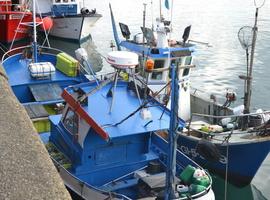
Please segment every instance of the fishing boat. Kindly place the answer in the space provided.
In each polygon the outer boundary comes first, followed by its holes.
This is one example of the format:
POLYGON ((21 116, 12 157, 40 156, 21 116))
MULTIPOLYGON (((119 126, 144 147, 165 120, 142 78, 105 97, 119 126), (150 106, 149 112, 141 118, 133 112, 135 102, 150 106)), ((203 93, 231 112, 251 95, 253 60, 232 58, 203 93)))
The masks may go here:
POLYGON ((37 44, 36 30, 40 23, 36 23, 36 17, 34 17, 30 25, 33 26, 34 34, 33 38, 33 43, 29 45, 11 49, 4 54, 2 58, 2 65, 6 73, 10 85, 19 102, 23 104, 28 112, 32 120, 36 121, 36 125, 41 127, 36 127, 40 132, 49 130, 47 117, 51 112, 55 113, 61 111, 63 100, 61 94, 64 88, 70 85, 76 84, 88 81, 85 68, 81 65, 79 61, 66 53, 57 49, 49 47, 41 46, 37 44))
MULTIPOLYGON (((191 26, 186 27, 183 34, 182 41, 173 40, 168 37, 170 29, 170 22, 165 20, 161 15, 157 20, 155 29, 151 29, 146 27, 141 28, 142 32, 131 35, 129 28, 126 24, 119 23, 122 35, 124 39, 120 41, 117 31, 113 14, 111 9, 111 15, 116 45, 118 50, 126 50, 137 53, 140 57, 141 68, 140 73, 137 77, 142 83, 142 89, 146 86, 151 90, 155 92, 166 86, 171 80, 170 74, 165 70, 177 59, 181 60, 178 74, 179 78, 179 91, 180 91, 178 115, 187 122, 187 126, 185 130, 179 133, 178 149, 197 162, 211 171, 220 175, 227 181, 241 187, 250 183, 262 163, 269 153, 270 147, 269 116, 269 111, 265 111, 261 110, 253 113, 247 111, 247 101, 245 97, 245 106, 241 105, 234 108, 230 107, 231 103, 236 99, 235 92, 227 92, 225 103, 219 103, 214 95, 208 95, 195 89, 190 88, 190 75, 193 67, 195 67, 192 62, 195 49, 195 44, 188 41, 191 26), (150 70, 144 68, 148 62, 153 63, 150 70)), ((169 99, 170 88, 168 86, 167 90, 159 95, 158 99, 170 108, 169 99)), ((251 80, 250 75, 245 76, 241 76, 246 82, 251 80)), ((256 25, 249 30, 249 34, 253 30, 257 30, 256 25)), ((246 97, 251 94, 245 94, 246 97)))
POLYGON ((95 9, 89 9, 84 6, 84 1, 80 0, 54 0, 50 1, 46 0, 39 0, 38 3, 39 4, 38 11, 43 16, 48 16, 52 17, 53 21, 53 25, 50 31, 49 30, 49 35, 59 38, 72 41, 77 41, 81 42, 91 37, 90 32, 91 28, 96 22, 96 21, 102 17, 102 15, 97 13, 95 9))
MULTIPOLYGON (((96 81, 70 86, 63 91, 62 96, 66 103, 64 111, 61 115, 53 115, 49 117, 51 124, 51 131, 40 135, 48 150, 66 186, 85 199, 157 199, 194 199, 211 200, 215 198, 211 188, 211 178, 208 173, 181 152, 176 150, 175 129, 181 130, 184 126, 184 122, 148 94, 141 97, 136 84, 122 80, 119 76, 122 70, 130 70, 130 76, 134 76, 134 70, 138 62, 138 54, 122 51, 113 51, 108 54, 107 61, 116 69, 116 73, 97 83, 96 81), (170 143, 161 137, 164 132, 170 132, 170 143)), ((174 92, 175 96, 176 100, 178 92, 174 92)), ((178 101, 174 101, 176 108, 178 101)), ((172 67, 172 71, 177 68, 172 67)))
POLYGON ((32 14, 27 8, 26 3, 25 5, 22 1, 2 0, 0 2, 0 28, 1 26, 0 33, 0 42, 5 44, 24 39, 29 37, 29 27, 24 25, 25 22, 29 22, 32 21, 32 14))

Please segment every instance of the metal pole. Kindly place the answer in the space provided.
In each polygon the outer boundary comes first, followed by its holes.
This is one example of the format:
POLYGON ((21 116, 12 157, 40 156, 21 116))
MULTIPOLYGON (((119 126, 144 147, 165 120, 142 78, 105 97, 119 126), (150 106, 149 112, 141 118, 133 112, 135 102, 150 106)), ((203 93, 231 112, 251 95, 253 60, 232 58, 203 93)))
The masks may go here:
POLYGON ((37 61, 37 42, 36 27, 36 2, 37 1, 33 0, 33 32, 34 30, 33 37, 33 42, 34 52, 33 50, 34 56, 34 63, 38 62, 37 61))
POLYGON ((250 111, 251 94, 252 80, 252 74, 254 58, 255 48, 256 41, 257 35, 257 24, 258 12, 258 8, 256 8, 255 19, 255 21, 253 29, 253 35, 252 42, 251 53, 250 64, 249 71, 247 79, 247 97, 245 109, 245 113, 249 113, 250 111))
MULTIPOLYGON (((146 9, 147 4, 145 3, 142 5, 144 6, 143 15, 143 33, 144 31, 143 36, 143 50, 142 55, 143 63, 142 67, 143 65, 143 75, 145 75, 145 51, 144 53, 145 45, 145 23, 146 9)), ((146 77, 148 78, 147 75, 146 77)))
POLYGON ((160 10, 160 20, 162 16, 161 1, 161 0, 159 2, 160 7, 159 12, 160 10))
POLYGON ((171 67, 172 80, 171 85, 172 90, 171 93, 171 114, 170 118, 169 139, 169 146, 168 150, 166 176, 166 181, 165 198, 166 200, 170 200, 175 198, 175 183, 176 163, 176 154, 177 140, 177 136, 176 132, 178 125, 178 105, 179 89, 177 72, 178 70, 178 61, 177 60, 176 65, 176 67, 174 63, 171 67))

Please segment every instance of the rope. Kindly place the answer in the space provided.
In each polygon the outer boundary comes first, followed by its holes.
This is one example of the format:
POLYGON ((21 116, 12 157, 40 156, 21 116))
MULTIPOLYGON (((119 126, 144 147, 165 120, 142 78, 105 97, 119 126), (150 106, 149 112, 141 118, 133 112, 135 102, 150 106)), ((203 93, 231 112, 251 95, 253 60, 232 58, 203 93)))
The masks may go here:
MULTIPOLYGON (((142 104, 134 111, 126 117, 120 121, 114 124, 104 124, 102 127, 104 128, 113 126, 117 126, 119 125, 131 117, 135 114, 140 110, 145 107, 146 107, 146 105, 153 99, 149 99, 151 100, 146 101, 142 104)), ((160 94, 171 82, 170 80, 162 89, 155 93, 152 97, 154 98, 160 94)))

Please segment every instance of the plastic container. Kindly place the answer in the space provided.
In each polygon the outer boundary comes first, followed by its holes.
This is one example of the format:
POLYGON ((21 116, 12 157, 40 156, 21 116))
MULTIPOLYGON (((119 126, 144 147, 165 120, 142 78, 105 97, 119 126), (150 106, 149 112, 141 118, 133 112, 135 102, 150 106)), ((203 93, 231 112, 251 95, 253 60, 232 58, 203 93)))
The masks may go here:
POLYGON ((233 107, 233 111, 234 115, 238 115, 243 114, 244 109, 244 105, 239 105, 241 106, 238 106, 234 108, 233 107))
POLYGON ((65 53, 59 53, 57 56, 56 68, 60 71, 68 76, 74 77, 77 76, 78 66, 78 61, 72 57, 68 55, 65 53))
POLYGON ((50 124, 49 120, 45 119, 43 120, 41 120, 33 122, 34 126, 36 129, 38 133, 47 132, 51 131, 50 130, 50 124))
POLYGON ((192 181, 193 175, 195 171, 195 168, 190 165, 188 165, 182 172, 179 177, 181 181, 182 181, 187 184, 190 184, 192 181))
POLYGON ((194 177, 192 183, 196 185, 200 185, 206 187, 208 187, 210 184, 210 178, 209 180, 208 176, 204 176, 206 177, 198 178, 197 179, 195 178, 194 177))
POLYGON ((40 62, 36 63, 33 63, 29 64, 29 70, 32 77, 39 78, 46 77, 50 76, 55 73, 55 68, 52 63, 48 62, 40 62))
POLYGON ((205 190, 207 188, 204 186, 195 184, 191 184, 189 187, 189 192, 193 195, 201 192, 205 190))

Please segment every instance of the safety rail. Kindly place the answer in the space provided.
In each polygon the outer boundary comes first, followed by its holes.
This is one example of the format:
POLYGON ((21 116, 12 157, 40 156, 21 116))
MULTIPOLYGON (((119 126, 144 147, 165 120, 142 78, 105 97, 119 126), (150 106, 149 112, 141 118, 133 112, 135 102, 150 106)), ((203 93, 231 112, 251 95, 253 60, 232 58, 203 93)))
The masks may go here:
MULTIPOLYGON (((203 117, 208 118, 218 119, 229 118, 240 118, 254 116, 259 116, 267 114, 270 114, 270 110, 268 110, 263 112, 249 113, 245 114, 231 115, 218 115, 220 116, 214 115, 204 114, 196 113, 192 113, 190 119, 188 123, 188 133, 186 134, 190 135, 191 121, 192 123, 193 116, 203 117)), ((263 123, 266 123, 265 118, 263 117, 260 118, 263 120, 263 123)), ((205 133, 206 132, 200 131, 201 133, 205 133)))
MULTIPOLYGON (((25 45, 27 46, 23 46, 15 48, 14 48, 8 51, 2 56, 2 60, 1 61, 2 63, 11 56, 17 55, 19 54, 23 54, 24 50, 28 48, 28 49, 34 47, 31 45, 25 45)), ((59 49, 51 47, 42 46, 38 46, 38 53, 45 53, 51 55, 57 55, 59 53, 65 53, 65 52, 59 49)), ((79 62, 79 70, 85 74, 88 74, 88 72, 83 65, 79 62)))

